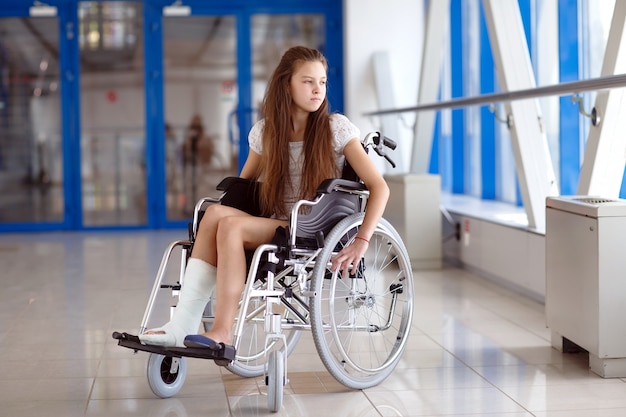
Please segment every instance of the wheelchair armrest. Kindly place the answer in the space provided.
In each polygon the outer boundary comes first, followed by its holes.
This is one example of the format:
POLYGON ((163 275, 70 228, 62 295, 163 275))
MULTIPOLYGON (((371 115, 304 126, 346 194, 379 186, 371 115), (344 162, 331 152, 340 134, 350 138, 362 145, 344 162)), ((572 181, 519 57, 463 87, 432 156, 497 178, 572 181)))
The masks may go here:
POLYGON ((320 185, 317 190, 317 194, 327 194, 333 191, 339 187, 346 189, 357 191, 366 191, 367 189, 363 183, 355 181, 339 178, 325 179, 320 185))
POLYGON ((216 189, 224 192, 220 199, 220 204, 233 207, 248 213, 254 216, 263 216, 259 201, 259 182, 255 180, 238 177, 226 177, 217 185, 216 189))
POLYGON ((216 186, 216 190, 224 192, 218 198, 210 197, 206 197, 199 200, 195 205, 193 219, 190 225, 190 241, 196 236, 198 225, 204 213, 207 204, 220 204, 236 208, 255 216, 260 216, 261 212, 258 200, 258 182, 254 180, 246 179, 239 177, 226 177, 216 186))
POLYGON ((230 177, 226 177, 220 181, 216 187, 217 191, 228 191, 232 187, 238 184, 249 184, 254 182, 253 180, 245 179, 240 177, 232 176, 230 177))

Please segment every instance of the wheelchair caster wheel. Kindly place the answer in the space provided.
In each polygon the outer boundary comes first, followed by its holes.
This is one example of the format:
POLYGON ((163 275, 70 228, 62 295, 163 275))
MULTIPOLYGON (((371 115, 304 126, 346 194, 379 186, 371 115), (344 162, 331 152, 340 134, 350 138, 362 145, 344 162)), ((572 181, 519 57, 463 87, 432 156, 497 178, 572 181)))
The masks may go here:
POLYGON ((283 390, 285 382, 285 356, 283 351, 271 351, 269 355, 267 366, 267 374, 266 379, 268 402, 268 407, 271 412, 277 412, 282 408, 283 396, 283 390))
POLYGON ((152 353, 149 358, 147 368, 147 376, 149 385, 153 393, 160 398, 168 398, 177 394, 183 386, 187 370, 186 360, 184 357, 178 358, 152 353))

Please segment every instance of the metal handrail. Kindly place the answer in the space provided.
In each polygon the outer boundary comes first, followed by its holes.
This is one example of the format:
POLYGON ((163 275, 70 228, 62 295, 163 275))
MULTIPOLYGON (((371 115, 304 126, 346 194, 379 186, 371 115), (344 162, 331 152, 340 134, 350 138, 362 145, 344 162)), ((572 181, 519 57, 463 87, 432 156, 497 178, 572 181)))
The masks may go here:
POLYGON ((558 95, 560 96, 579 93, 589 91, 599 91, 619 87, 626 87, 626 73, 589 79, 569 82, 523 90, 487 94, 469 97, 464 97, 432 103, 422 104, 416 106, 382 110, 364 113, 364 116, 375 116, 417 111, 447 109, 490 104, 497 102, 505 102, 524 99, 535 98, 558 95))

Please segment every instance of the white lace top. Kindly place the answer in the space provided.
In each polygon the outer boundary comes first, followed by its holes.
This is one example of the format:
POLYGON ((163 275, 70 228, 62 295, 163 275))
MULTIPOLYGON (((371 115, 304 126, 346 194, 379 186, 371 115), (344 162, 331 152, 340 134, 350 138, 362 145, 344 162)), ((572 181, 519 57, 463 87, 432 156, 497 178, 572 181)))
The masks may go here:
MULTIPOLYGON (((333 134, 333 144, 336 157, 337 167, 340 172, 343 167, 345 158, 343 152, 344 147, 351 139, 360 138, 360 131, 346 116, 335 113, 330 115, 330 120, 331 130, 333 134)), ((292 187, 286 190, 285 203, 288 213, 292 206, 298 199, 303 163, 302 156, 303 142, 290 142, 290 176, 292 187)), ((264 120, 259 120, 251 129, 248 137, 249 147, 258 154, 262 154, 262 138, 264 126, 264 120)))

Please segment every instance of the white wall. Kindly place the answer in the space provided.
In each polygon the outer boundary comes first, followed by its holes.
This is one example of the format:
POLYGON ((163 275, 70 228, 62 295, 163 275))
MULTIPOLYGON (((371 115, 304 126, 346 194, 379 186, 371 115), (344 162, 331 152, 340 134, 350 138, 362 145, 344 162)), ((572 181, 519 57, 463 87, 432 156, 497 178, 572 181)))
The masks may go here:
MULTIPOLYGON (((379 121, 375 118, 365 117, 364 113, 379 110, 378 106, 372 59, 375 52, 386 51, 389 55, 392 77, 392 86, 397 108, 417 105, 419 75, 423 43, 424 21, 424 0, 344 0, 344 69, 345 113, 361 130, 362 134, 380 129, 379 121)), ((405 158, 404 166, 409 166, 413 130, 414 114, 406 113, 398 117, 401 137, 393 138, 400 144, 393 154, 392 159, 405 158)), ((375 158, 383 171, 389 170, 379 158, 375 158)))
POLYGON ((446 241, 443 247, 444 258, 449 262, 460 266, 522 294, 541 302, 545 301, 546 274, 545 267, 545 235, 532 232, 525 228, 496 222, 452 212, 452 218, 461 225, 461 234, 459 240, 453 239, 446 241))

